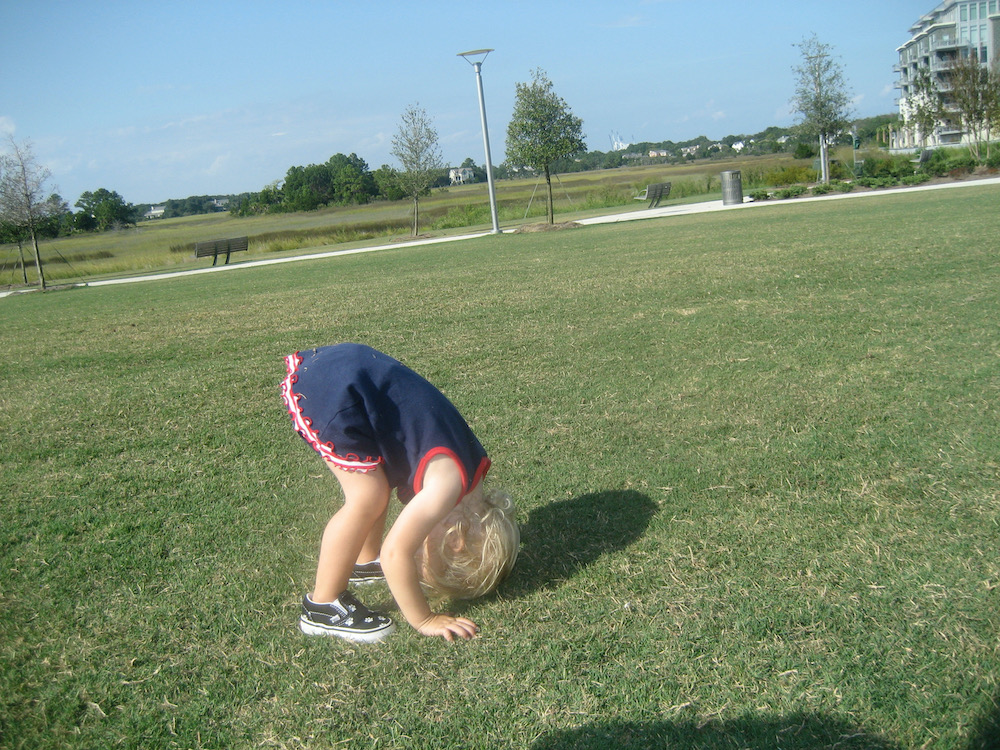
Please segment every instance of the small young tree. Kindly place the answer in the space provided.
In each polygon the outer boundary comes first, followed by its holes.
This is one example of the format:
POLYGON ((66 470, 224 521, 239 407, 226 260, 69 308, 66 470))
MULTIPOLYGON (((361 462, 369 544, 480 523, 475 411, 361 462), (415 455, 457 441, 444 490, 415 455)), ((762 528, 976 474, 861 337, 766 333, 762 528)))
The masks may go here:
POLYGON ((995 66, 981 65, 975 52, 957 57, 948 69, 948 108, 960 122, 968 137, 971 151, 974 158, 981 163, 989 158, 992 132, 1000 117, 1000 74, 995 66))
POLYGON ((516 167, 529 167, 545 174, 548 198, 547 217, 549 224, 554 223, 554 214, 550 167, 556 160, 578 154, 586 149, 582 128, 582 120, 573 115, 567 103, 554 92, 552 83, 542 69, 535 69, 532 83, 519 83, 515 84, 516 98, 513 113, 507 129, 506 146, 507 163, 516 167))
POLYGON ((914 74, 911 91, 905 102, 906 116, 906 122, 916 128, 920 143, 926 146, 929 138, 937 124, 948 116, 944 110, 940 88, 936 83, 930 69, 926 67, 919 67, 914 74))
POLYGON ((797 86, 792 103, 803 118, 801 125, 803 132, 819 139, 821 166, 821 179, 823 183, 829 183, 829 146, 837 135, 849 126, 849 106, 850 98, 840 64, 832 56, 830 46, 822 43, 814 35, 798 44, 802 57, 802 63, 793 69, 797 76, 797 86))
POLYGON ((992 133, 1000 127, 1000 72, 996 66, 991 67, 981 64, 973 53, 955 58, 948 66, 943 81, 937 81, 927 67, 919 67, 914 75, 910 94, 907 99, 907 121, 917 127, 921 141, 926 145, 927 138, 939 122, 952 122, 966 132, 973 158, 981 162, 989 159, 992 133))
POLYGON ((398 131, 392 140, 392 153, 400 162, 402 169, 397 175, 400 188, 408 196, 412 198, 414 210, 413 219, 413 237, 418 235, 418 227, 419 197, 428 193, 444 163, 439 149, 437 133, 426 113, 417 103, 408 107, 402 115, 398 131))
POLYGON ((44 197, 45 187, 51 175, 49 170, 37 164, 29 142, 19 143, 9 134, 8 141, 10 152, 0 156, 0 216, 7 222, 23 229, 33 245, 39 287, 44 291, 46 287, 38 243, 39 224, 56 203, 44 197))

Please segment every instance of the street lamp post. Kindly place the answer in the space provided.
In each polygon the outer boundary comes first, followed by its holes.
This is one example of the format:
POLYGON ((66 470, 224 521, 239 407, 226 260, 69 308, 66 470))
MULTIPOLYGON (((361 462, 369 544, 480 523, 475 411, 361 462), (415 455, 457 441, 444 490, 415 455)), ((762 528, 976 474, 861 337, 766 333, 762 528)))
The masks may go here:
POLYGON ((473 66, 476 75, 479 99, 486 163, 486 168, 492 223, 492 233, 496 234, 500 233, 498 217, 490 147, 481 70, 482 63, 493 49, 480 49, 457 53, 464 58, 473 66))

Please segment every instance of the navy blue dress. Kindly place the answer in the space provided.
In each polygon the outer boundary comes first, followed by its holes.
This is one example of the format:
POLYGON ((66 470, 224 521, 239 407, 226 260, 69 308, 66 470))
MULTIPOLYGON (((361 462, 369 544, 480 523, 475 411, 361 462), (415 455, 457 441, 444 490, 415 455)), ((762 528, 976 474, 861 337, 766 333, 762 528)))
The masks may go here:
POLYGON ((429 381, 391 357, 365 345, 346 343, 298 352, 286 357, 287 374, 280 389, 296 430, 327 461, 348 471, 369 472, 381 465, 401 501, 406 502, 421 489, 426 463, 439 454, 451 457, 461 471, 464 496, 485 476, 491 464, 486 452, 456 407, 429 381))

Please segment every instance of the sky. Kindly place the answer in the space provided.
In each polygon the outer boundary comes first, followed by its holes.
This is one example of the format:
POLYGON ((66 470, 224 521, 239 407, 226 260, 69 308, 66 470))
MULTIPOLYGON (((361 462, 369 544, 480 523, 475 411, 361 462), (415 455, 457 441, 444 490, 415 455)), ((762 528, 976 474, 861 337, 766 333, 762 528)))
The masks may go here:
POLYGON ((254 191, 283 178, 289 167, 323 163, 336 153, 357 154, 372 168, 399 165, 390 152, 403 110, 416 103, 435 125, 444 162, 456 166, 468 158, 485 163, 475 72, 459 51, 494 48, 481 66, 493 163, 500 163, 517 84, 531 81, 533 69, 541 69, 582 124, 589 150, 611 151, 613 138, 628 142, 686 141, 702 135, 714 140, 797 123, 791 104, 801 41, 814 34, 831 48, 844 73, 856 118, 896 112, 893 64, 911 26, 938 0, 638 0, 348 1, 254 0, 203 2, 0 0, 0 27, 6 30, 0 50, 0 138, 30 143, 36 161, 51 171, 50 187, 72 205, 83 192, 106 187, 136 205, 195 195, 223 195, 254 191))

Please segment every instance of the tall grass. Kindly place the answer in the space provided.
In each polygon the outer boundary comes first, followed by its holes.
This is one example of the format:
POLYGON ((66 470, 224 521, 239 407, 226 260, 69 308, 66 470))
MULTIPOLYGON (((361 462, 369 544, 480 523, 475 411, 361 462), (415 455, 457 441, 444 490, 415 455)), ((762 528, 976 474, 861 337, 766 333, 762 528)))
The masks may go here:
MULTIPOLYGON (((7 748, 221 747, 708 748, 995 748, 1000 672, 998 590, 1000 358, 996 188, 975 188, 697 215, 530 235, 512 235, 154 282, 0 299, 4 356, 0 363, 0 482, 0 746, 7 748), (481 624, 482 637, 459 645, 425 639, 406 627, 376 648, 302 637, 296 629, 299 596, 310 585, 320 531, 337 504, 336 484, 290 427, 276 391, 285 352, 339 340, 362 340, 396 355, 438 384, 463 410, 495 460, 490 479, 517 498, 524 546, 517 570, 495 598, 453 606, 481 624)), ((372 606, 393 607, 384 586, 361 593, 372 606)))

